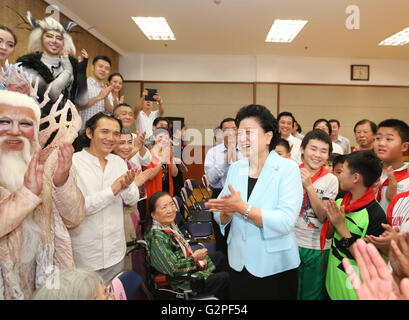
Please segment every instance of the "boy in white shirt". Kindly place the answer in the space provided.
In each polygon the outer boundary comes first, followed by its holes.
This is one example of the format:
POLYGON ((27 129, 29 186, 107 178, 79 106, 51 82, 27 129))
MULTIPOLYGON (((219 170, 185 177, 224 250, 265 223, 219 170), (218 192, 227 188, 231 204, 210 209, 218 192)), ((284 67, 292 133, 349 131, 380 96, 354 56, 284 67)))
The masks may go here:
POLYGON ((300 166, 301 175, 304 192, 304 199, 300 214, 295 226, 295 231, 298 243, 301 263, 299 267, 298 290, 298 300, 322 300, 326 298, 325 284, 326 270, 331 242, 322 237, 321 232, 324 223, 326 219, 325 206, 326 205, 323 201, 336 198, 338 191, 338 179, 333 174, 328 172, 325 168, 326 163, 332 150, 332 141, 328 134, 321 130, 314 130, 307 133, 302 141, 301 148, 303 158, 303 162, 300 166))
POLYGON ((409 191, 409 174, 408 170, 409 164, 403 162, 403 153, 408 150, 409 144, 409 126, 403 121, 396 119, 389 119, 383 121, 379 124, 374 143, 374 150, 378 157, 382 160, 383 168, 382 175, 379 182, 379 186, 376 194, 376 198, 386 213, 390 201, 398 194, 409 191))

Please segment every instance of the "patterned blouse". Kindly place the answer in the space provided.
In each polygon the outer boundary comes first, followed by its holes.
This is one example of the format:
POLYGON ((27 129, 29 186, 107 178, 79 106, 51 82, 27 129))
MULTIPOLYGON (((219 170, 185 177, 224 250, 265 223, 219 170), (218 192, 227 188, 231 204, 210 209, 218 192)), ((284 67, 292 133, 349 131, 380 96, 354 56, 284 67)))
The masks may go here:
MULTIPOLYGON (((191 254, 191 249, 189 245, 185 245, 186 242, 177 227, 174 225, 172 229, 168 227, 158 228, 153 227, 145 237, 151 252, 150 265, 156 270, 161 273, 166 274, 172 277, 176 277, 188 274, 192 274, 198 276, 203 276, 206 280, 215 269, 215 267, 209 256, 206 257, 207 263, 204 267, 199 266, 198 262, 194 260, 191 254)), ((170 282, 174 290, 191 290, 188 280, 172 280, 170 282)))

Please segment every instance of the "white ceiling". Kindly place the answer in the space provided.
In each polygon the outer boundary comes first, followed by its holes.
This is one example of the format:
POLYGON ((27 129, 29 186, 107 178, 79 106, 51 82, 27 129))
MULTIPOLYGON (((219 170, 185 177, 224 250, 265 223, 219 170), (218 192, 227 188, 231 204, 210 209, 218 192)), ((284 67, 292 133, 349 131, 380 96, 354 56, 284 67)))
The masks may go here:
POLYGON ((409 44, 401 47, 385 47, 377 45, 380 41, 409 26, 409 0, 224 0, 218 5, 211 0, 46 0, 60 6, 61 11, 84 27, 93 27, 90 31, 122 54, 133 53, 182 54, 241 54, 245 55, 266 54, 292 56, 367 58, 382 59, 409 59, 409 44), (132 20, 130 16, 165 16, 174 33, 177 41, 149 41, 132 20), (263 42, 273 22, 276 18, 283 19, 304 19, 310 21, 291 44, 263 42), (352 4, 357 5, 360 11, 360 30, 348 30, 345 25, 348 15, 345 9, 352 4))

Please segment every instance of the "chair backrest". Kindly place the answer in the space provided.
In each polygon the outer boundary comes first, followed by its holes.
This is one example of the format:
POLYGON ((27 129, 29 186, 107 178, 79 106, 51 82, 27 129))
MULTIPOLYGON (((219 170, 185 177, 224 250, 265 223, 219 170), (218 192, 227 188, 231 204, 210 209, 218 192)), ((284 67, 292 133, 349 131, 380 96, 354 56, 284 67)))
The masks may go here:
POLYGON ((188 199, 189 201, 189 195, 190 197, 189 193, 186 188, 182 187, 181 190, 180 194, 181 196, 181 200, 182 198, 183 202, 187 204, 188 199))
POLYGON ((202 182, 204 186, 208 191, 212 191, 211 186, 210 188, 210 183, 206 175, 203 175, 202 178, 202 182))
POLYGON ((183 218, 181 213, 180 206, 180 202, 183 201, 179 198, 181 197, 174 196, 173 199, 174 202, 176 207, 176 216, 175 221, 177 225, 181 225, 180 224, 183 218))
POLYGON ((174 195, 173 200, 175 204, 177 212, 178 210, 180 213, 183 206, 183 203, 181 198, 179 196, 175 196, 174 195))
POLYGON ((193 191, 193 190, 197 188, 200 189, 200 185, 199 184, 196 180, 192 179, 187 179, 184 183, 184 187, 187 189, 189 189, 193 191))
POLYGON ((143 281, 141 277, 137 272, 133 271, 125 271, 116 277, 111 281, 111 285, 113 293, 115 300, 130 300, 134 298, 139 289, 139 288, 143 281))

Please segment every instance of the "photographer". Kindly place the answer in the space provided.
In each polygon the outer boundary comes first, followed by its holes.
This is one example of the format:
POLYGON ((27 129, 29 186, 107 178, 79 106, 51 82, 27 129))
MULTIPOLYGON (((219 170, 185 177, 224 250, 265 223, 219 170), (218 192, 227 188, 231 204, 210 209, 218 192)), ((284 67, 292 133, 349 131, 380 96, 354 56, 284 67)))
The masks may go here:
POLYGON ((153 132, 152 128, 153 122, 157 117, 163 116, 164 112, 164 105, 161 97, 155 89, 145 89, 142 96, 137 104, 136 104, 135 108, 136 130, 139 132, 146 132, 146 136, 145 139, 148 140, 151 136, 153 132), (154 102, 158 103, 158 110, 153 111, 154 102))

